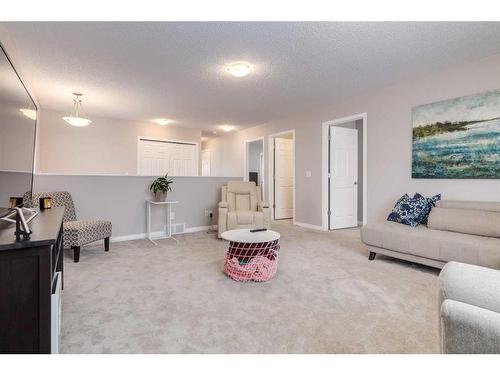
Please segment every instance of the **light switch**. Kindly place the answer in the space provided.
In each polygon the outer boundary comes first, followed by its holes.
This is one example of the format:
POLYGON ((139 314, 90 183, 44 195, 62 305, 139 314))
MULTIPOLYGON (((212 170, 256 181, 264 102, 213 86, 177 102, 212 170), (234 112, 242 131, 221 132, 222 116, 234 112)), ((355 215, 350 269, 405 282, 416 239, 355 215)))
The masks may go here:
POLYGON ((306 177, 311 177, 311 171, 306 171, 306 177))

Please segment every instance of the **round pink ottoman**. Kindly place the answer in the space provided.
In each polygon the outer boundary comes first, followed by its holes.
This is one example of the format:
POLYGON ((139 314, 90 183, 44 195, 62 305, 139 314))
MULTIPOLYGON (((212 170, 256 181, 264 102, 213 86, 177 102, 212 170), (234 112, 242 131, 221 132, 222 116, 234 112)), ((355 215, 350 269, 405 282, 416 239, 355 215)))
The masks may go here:
POLYGON ((235 281, 268 281, 276 275, 279 247, 279 243, 280 233, 270 230, 258 232, 252 232, 248 229, 238 229, 222 232, 221 237, 229 242, 229 246, 226 255, 224 265, 224 272, 235 281))

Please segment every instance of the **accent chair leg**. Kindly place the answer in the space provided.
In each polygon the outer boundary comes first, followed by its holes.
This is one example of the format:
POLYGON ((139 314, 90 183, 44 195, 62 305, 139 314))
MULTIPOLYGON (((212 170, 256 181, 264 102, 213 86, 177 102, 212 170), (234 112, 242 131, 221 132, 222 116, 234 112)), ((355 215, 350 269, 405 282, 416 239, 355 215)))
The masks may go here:
POLYGON ((78 263, 79 262, 80 252, 80 246, 72 246, 71 248, 73 249, 74 253, 74 263, 78 263))
POLYGON ((105 252, 109 251, 109 239, 111 238, 107 237, 104 240, 105 251, 107 251, 105 252))
POLYGON ((373 252, 370 251, 368 259, 371 261, 375 259, 376 255, 376 254, 377 253, 373 252))

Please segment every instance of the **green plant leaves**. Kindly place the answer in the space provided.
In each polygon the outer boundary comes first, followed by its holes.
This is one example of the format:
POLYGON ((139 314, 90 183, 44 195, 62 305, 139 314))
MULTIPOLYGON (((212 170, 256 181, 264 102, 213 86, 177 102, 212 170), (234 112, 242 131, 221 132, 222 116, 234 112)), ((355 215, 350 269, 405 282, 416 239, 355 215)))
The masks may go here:
POLYGON ((149 189, 155 194, 158 192, 162 192, 165 193, 169 191, 173 191, 171 185, 173 184, 174 180, 173 178, 168 176, 168 172, 165 176, 157 178, 157 179, 152 182, 149 189))

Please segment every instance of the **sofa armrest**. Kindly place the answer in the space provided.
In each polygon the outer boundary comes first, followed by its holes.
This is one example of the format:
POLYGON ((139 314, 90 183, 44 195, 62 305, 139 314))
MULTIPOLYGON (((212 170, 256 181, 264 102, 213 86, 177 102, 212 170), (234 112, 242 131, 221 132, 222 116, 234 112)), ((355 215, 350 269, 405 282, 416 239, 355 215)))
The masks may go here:
POLYGON ((228 214, 227 202, 221 202, 219 203, 218 214, 218 238, 221 238, 221 234, 227 230, 227 212, 228 214))
POLYGON ((271 210, 269 206, 269 203, 265 202, 259 202, 258 205, 258 211, 262 212, 263 214, 263 224, 265 228, 270 229, 271 225, 271 210))
POLYGON ((449 299, 465 303, 500 313, 500 296, 498 292, 500 289, 500 271, 484 267, 456 262, 449 262, 443 268, 439 276, 439 306, 444 300, 449 299))
POLYGON ((465 303, 452 300, 445 300, 441 307, 441 349, 442 353, 457 354, 461 353, 466 354, 475 354, 500 353, 500 314, 495 312, 465 303))

